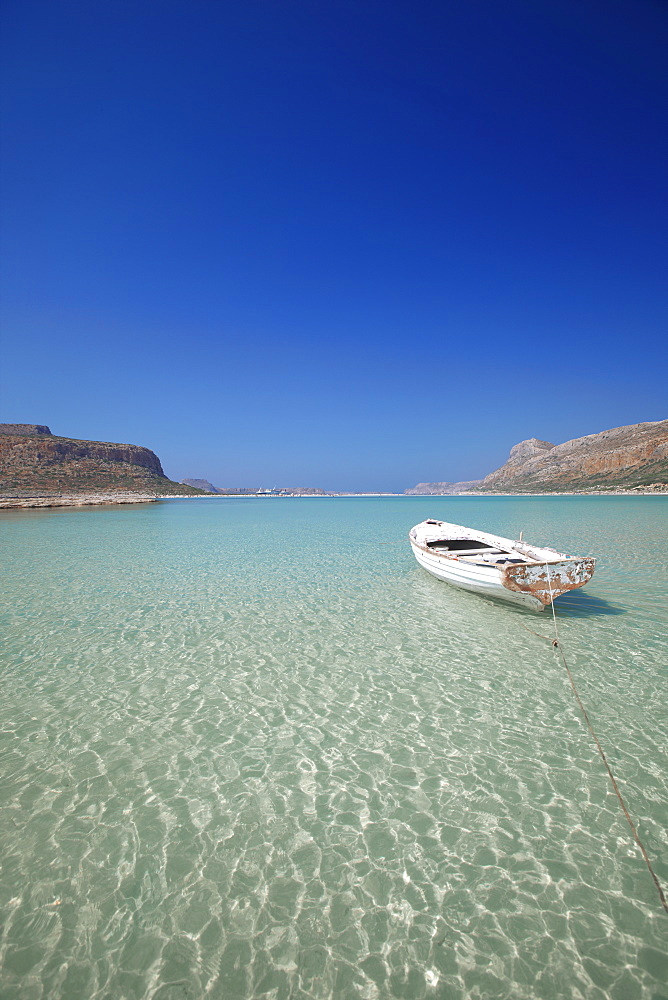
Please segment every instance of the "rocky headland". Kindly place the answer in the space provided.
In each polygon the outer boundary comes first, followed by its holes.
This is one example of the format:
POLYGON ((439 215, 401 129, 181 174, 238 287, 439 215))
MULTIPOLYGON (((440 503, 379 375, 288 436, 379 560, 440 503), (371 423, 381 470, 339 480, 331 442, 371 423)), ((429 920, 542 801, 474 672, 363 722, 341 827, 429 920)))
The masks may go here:
POLYGON ((180 483, 182 484, 207 493, 218 494, 224 492, 216 487, 208 481, 204 479, 191 478, 181 479, 180 483))
POLYGON ((47 426, 32 424, 0 424, 0 496, 3 506, 40 506, 74 504, 85 498, 87 503, 130 502, 127 497, 133 497, 135 502, 149 500, 159 496, 196 495, 202 491, 170 481, 165 475, 158 457, 149 449, 141 446, 65 438, 53 435, 47 426))
POLYGON ((478 482, 420 484, 404 492, 415 495, 451 494, 469 492, 529 493, 630 491, 637 492, 668 492, 668 420, 623 426, 571 440, 559 445, 533 438, 521 442, 512 448, 507 463, 478 482))

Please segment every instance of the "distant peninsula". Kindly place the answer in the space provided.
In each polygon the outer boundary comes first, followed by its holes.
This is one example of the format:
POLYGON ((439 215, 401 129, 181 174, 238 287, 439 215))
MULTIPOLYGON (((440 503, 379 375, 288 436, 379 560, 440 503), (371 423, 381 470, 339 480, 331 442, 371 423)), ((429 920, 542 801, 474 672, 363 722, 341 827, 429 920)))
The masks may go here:
POLYGON ((668 492, 668 420, 623 426, 571 440, 559 445, 533 438, 518 443, 511 449, 508 462, 481 480, 456 483, 422 483, 404 492, 408 495, 436 495, 470 493, 496 493, 606 492, 613 490, 635 490, 647 492, 668 492))

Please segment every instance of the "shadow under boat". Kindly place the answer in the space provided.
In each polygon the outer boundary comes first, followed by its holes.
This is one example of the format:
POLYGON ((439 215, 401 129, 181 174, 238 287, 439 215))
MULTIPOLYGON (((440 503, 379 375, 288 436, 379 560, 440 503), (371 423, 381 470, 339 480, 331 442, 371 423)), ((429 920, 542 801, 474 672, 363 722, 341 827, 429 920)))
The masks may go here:
MULTIPOLYGON (((622 615, 627 613, 627 609, 622 606, 614 604, 604 599, 593 595, 581 590, 574 590, 561 595, 555 599, 554 604, 556 611, 566 617, 589 617, 607 615, 622 615)), ((545 612, 550 610, 548 605, 545 612)))

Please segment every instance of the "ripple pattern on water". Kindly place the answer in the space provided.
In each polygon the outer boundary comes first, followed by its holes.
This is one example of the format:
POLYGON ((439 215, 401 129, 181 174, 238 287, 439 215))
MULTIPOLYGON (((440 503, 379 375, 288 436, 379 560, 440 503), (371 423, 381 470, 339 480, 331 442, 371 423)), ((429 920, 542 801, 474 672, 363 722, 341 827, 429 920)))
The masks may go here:
POLYGON ((0 523, 6 554, 0 760, 3 865, 0 884, 2 1000, 54 998, 378 998, 656 1000, 666 995, 666 919, 575 704, 563 668, 548 644, 520 626, 549 633, 551 620, 453 589, 424 574, 405 543, 407 529, 427 515, 445 518, 600 556, 591 586, 558 601, 560 634, 581 693, 662 883, 668 882, 668 764, 666 748, 666 571, 656 542, 666 503, 655 498, 624 498, 187 501, 138 508, 9 512, 0 523))

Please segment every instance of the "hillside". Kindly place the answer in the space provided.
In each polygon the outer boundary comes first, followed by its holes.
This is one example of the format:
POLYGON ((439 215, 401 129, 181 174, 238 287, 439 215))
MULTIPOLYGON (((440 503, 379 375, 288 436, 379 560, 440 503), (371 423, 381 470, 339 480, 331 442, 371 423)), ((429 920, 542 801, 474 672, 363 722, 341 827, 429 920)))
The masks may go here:
POLYGON ((578 438, 556 445, 531 439, 514 447, 506 464, 483 479, 479 489, 539 491, 645 486, 656 483, 668 483, 668 420, 624 426, 578 438))
POLYGON ((135 445, 73 439, 52 435, 48 427, 28 424, 0 424, 0 494, 7 497, 85 493, 137 493, 161 495, 198 494, 202 491, 170 481, 165 475, 158 457, 149 449, 135 445))
POLYGON ((571 440, 559 445, 533 438, 521 442, 513 447, 506 463, 477 483, 423 483, 405 492, 409 494, 457 493, 467 491, 496 492, 554 492, 575 490, 624 489, 664 484, 668 490, 668 420, 623 426, 571 440))

